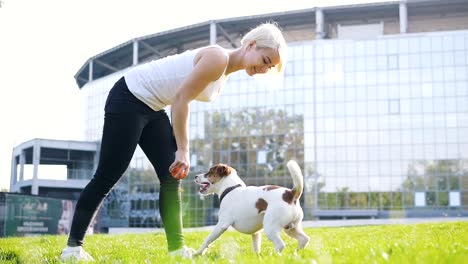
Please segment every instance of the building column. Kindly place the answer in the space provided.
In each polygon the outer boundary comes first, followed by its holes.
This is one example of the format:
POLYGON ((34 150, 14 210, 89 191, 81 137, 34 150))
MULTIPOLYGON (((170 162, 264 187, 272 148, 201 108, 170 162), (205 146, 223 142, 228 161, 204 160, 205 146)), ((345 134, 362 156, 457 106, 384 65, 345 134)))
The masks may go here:
POLYGON ((16 191, 14 190, 13 190, 15 185, 16 185, 18 180, 17 163, 17 159, 15 155, 13 153, 11 163, 11 169, 10 186, 9 191, 12 192, 16 191))
POLYGON ((24 179, 24 173, 25 157, 25 153, 23 148, 20 153, 20 166, 19 181, 23 181, 24 179))
POLYGON ((318 8, 316 8, 315 13, 316 27, 316 31, 315 35, 316 39, 324 39, 325 37, 325 32, 324 27, 325 29, 324 20, 324 15, 322 9, 318 8))
POLYGON ((38 184, 39 179, 38 178, 38 169, 40 162, 40 153, 41 149, 40 142, 39 142, 36 140, 33 147, 33 176, 31 188, 31 194, 34 195, 38 195, 38 191, 39 187, 38 184))
POLYGON ((407 33, 408 29, 408 16, 407 5, 407 1, 405 0, 401 0, 399 6, 399 13, 400 29, 400 33, 402 34, 407 33))
POLYGON ((212 45, 216 44, 217 40, 217 28, 216 23, 215 21, 211 21, 210 24, 210 45, 212 45))

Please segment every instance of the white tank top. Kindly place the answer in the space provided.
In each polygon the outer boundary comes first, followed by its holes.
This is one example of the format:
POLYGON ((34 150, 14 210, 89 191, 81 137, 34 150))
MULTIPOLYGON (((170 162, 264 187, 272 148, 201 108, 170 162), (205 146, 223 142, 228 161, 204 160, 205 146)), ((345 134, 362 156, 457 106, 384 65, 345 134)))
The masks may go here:
MULTIPOLYGON (((173 55, 146 63, 138 66, 128 72, 124 75, 128 88, 132 94, 151 108, 156 111, 162 110, 165 107, 172 104, 183 80, 187 77, 194 67, 194 59, 200 50, 209 47, 217 47, 223 50, 229 60, 228 52, 218 46, 208 46, 192 50, 188 50, 180 54, 173 55)), ((206 102, 214 100, 221 92, 227 79, 225 75, 226 67, 220 78, 208 84, 205 88, 194 100, 206 102)))

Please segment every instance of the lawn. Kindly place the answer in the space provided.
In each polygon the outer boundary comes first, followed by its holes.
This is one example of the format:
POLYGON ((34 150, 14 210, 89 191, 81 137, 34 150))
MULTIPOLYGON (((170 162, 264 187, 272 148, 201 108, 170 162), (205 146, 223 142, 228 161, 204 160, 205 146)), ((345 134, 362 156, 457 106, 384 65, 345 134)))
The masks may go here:
MULTIPOLYGON (((167 257, 165 235, 159 232, 143 234, 110 235, 102 234, 91 235, 86 238, 85 248, 95 259, 97 263, 256 263, 370 263, 468 263, 468 222, 439 223, 404 225, 394 225, 318 228, 305 228, 306 233, 311 237, 311 243, 303 250, 296 252, 296 242, 284 235, 286 247, 281 256, 275 255, 272 243, 263 236, 262 242, 262 252, 259 256, 252 253, 250 236, 233 231, 229 231, 224 234, 214 243, 205 256, 198 257, 193 260, 187 260, 167 257)), ((59 258, 60 253, 66 242, 67 236, 41 236, 39 237, 7 238, 0 239, 0 263, 60 263, 59 258)), ((186 244, 197 249, 209 232, 203 231, 185 232, 186 244)))

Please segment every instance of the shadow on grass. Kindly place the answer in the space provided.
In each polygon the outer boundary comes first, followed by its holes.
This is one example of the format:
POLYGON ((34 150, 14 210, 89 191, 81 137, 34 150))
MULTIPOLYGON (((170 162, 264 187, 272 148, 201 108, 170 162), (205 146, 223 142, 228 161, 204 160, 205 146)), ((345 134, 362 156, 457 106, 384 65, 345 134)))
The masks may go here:
POLYGON ((19 262, 19 258, 17 254, 18 253, 16 253, 12 251, 4 251, 0 250, 0 263, 21 263, 19 262))

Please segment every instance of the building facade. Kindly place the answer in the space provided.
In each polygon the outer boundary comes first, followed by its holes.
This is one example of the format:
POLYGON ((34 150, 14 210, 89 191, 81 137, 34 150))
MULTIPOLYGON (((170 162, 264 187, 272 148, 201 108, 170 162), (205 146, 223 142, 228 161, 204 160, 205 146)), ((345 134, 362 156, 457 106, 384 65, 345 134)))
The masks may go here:
MULTIPOLYGON (((227 163, 235 168, 248 185, 276 184, 291 187, 292 181, 284 165, 290 159, 296 159, 304 170, 305 188, 302 202, 306 218, 449 216, 468 215, 468 3, 464 1, 445 1, 407 1, 312 9, 208 22, 132 40, 88 60, 75 76, 87 103, 87 140, 100 141, 105 99, 114 82, 135 65, 154 59, 212 43, 235 48, 242 33, 261 22, 274 19, 283 27, 289 46, 289 59, 284 78, 272 81, 265 78, 252 78, 241 72, 232 73, 221 96, 212 103, 192 102, 190 126, 191 173, 183 183, 185 226, 200 226, 215 223, 218 201, 216 197, 202 197, 197 194, 198 188, 192 181, 193 175, 204 172, 215 163, 227 163)), ((100 214, 105 226, 159 226, 158 195, 159 185, 156 174, 139 147, 125 176, 104 203, 100 214)))

